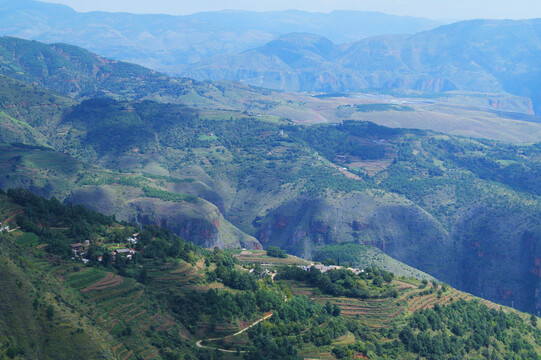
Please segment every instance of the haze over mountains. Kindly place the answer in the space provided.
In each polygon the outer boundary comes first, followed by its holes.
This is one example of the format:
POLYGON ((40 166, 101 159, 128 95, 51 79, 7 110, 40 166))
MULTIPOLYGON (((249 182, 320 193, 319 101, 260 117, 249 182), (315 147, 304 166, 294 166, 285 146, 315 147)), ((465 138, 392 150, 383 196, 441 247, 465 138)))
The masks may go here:
POLYGON ((0 0, 0 34, 48 42, 62 42, 81 46, 106 57, 138 63, 156 70, 179 73, 182 67, 218 54, 235 53, 260 46, 283 34, 294 32, 318 33, 337 42, 355 41, 369 36, 399 33, 411 34, 439 26, 441 22, 420 18, 404 17, 368 12, 334 11, 328 14, 297 11, 257 12, 237 11, 208 12, 185 16, 153 15, 137 15, 125 13, 109 13, 101 12, 79 13, 66 6, 30 0, 0 0))
POLYGON ((442 92, 454 90, 468 90, 482 92, 505 92, 533 99, 534 105, 533 111, 541 111, 541 63, 541 20, 512 21, 508 20, 474 20, 460 22, 412 35, 378 36, 338 46, 325 37, 309 34, 291 34, 280 37, 261 47, 235 55, 217 57, 195 64, 183 74, 198 79, 233 80, 264 87, 294 91, 321 92, 357 92, 367 88, 400 88, 434 92, 442 92))
POLYGON ((540 67, 537 60, 541 54, 541 20, 480 20, 464 21, 444 26, 439 22, 420 18, 402 17, 366 12, 335 11, 328 14, 297 11, 262 12, 232 11, 201 13, 186 16, 148 15, 97 12, 79 13, 66 6, 29 0, 17 1, 1 0, 0 5, 0 34, 48 42, 63 42, 85 47, 106 57, 134 62, 157 70, 203 80, 232 80, 263 87, 291 91, 324 92, 357 92, 367 88, 399 88, 435 92, 462 90, 495 93, 505 92, 532 99, 533 106, 528 113, 541 112, 540 67))

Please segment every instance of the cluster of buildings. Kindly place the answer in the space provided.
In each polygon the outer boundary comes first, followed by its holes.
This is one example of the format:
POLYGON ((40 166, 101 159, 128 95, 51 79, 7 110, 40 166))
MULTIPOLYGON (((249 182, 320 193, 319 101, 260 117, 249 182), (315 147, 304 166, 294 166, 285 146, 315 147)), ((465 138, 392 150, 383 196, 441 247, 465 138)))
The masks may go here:
MULTIPOLYGON (((73 253, 72 259, 80 258, 85 265, 91 260, 87 258, 88 253, 88 249, 91 244, 90 240, 85 240, 84 243, 79 243, 71 244, 70 247, 73 253)), ((132 260, 133 256, 136 252, 136 250, 132 248, 117 248, 110 253, 112 262, 116 261, 117 257, 120 256, 124 257, 129 260, 132 260)), ((133 246, 138 242, 137 238, 138 234, 134 234, 125 241, 133 246)), ((103 262, 103 256, 99 256, 98 261, 103 262)))
POLYGON ((313 267, 319 270, 323 273, 325 273, 331 270, 338 269, 344 269, 349 270, 356 274, 357 275, 364 272, 364 270, 355 268, 347 267, 332 265, 315 264, 311 264, 306 266, 307 265, 300 266, 303 270, 308 271, 309 271, 311 267, 313 267))

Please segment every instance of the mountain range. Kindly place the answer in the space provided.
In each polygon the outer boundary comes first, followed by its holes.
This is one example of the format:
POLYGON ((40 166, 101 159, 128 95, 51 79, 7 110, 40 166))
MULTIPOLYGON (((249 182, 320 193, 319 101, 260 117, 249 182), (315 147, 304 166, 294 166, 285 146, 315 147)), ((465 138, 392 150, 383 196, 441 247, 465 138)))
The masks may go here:
POLYGON ((541 348, 541 270, 541 132, 539 84, 540 20, 477 20, 444 25, 429 20, 370 13, 337 11, 327 14, 290 11, 260 13, 231 11, 184 16, 78 13, 65 6, 29 0, 0 1, 0 32, 11 36, 0 36, 0 359, 229 359, 262 360, 315 358, 326 359, 540 359, 541 348))
POLYGON ((504 92, 533 99, 534 105, 530 112, 541 112, 540 84, 541 20, 470 20, 451 24, 411 35, 378 36, 339 45, 320 35, 302 33, 284 35, 258 48, 227 56, 218 56, 195 64, 181 74, 197 79, 232 80, 263 87, 293 91, 320 92, 359 92, 367 88, 397 88, 436 92, 463 90, 495 93, 504 92))
MULTIPOLYGON (((343 121, 339 124, 301 126, 287 118, 251 112, 278 107, 295 115, 305 104, 305 94, 299 97, 240 85, 203 83, 187 79, 174 79, 138 66, 107 60, 77 47, 3 38, 4 54, 0 70, 17 78, 1 77, 1 135, 0 188, 24 187, 40 195, 86 206, 140 225, 158 224, 204 247, 249 248, 276 246, 309 259, 328 245, 358 243, 379 248, 395 258, 466 291, 534 312, 538 307, 540 216, 540 144, 510 144, 491 140, 471 139, 416 129, 391 129, 363 121, 343 121)), ((370 103, 343 107, 340 111, 414 114, 420 111, 415 107, 370 103)))
POLYGON ((0 5, 0 34, 51 43, 60 42, 81 46, 106 57, 133 62, 164 72, 179 73, 184 66, 218 54, 234 53, 262 45, 280 35, 292 32, 309 32, 321 34, 338 42, 352 41, 375 35, 391 33, 402 33, 411 34, 438 26, 441 22, 420 18, 404 17, 368 12, 335 11, 328 14, 297 11, 260 12, 234 11, 209 12, 183 16, 155 15, 139 15, 124 13, 109 13, 101 12, 79 13, 66 6, 30 0, 1 0, 0 5))
POLYGON ((48 42, 61 42, 85 47, 105 57, 129 61, 163 72, 201 80, 233 80, 252 85, 281 90, 316 92, 357 92, 370 88, 395 88, 437 92, 456 90, 511 94, 531 99, 533 103, 530 113, 540 113, 539 81, 540 29, 539 20, 470 20, 447 25, 431 20, 366 12, 335 11, 327 14, 296 11, 264 12, 222 11, 179 16, 95 12, 79 13, 66 6, 30 0, 16 1, 0 1, 0 34, 48 42))

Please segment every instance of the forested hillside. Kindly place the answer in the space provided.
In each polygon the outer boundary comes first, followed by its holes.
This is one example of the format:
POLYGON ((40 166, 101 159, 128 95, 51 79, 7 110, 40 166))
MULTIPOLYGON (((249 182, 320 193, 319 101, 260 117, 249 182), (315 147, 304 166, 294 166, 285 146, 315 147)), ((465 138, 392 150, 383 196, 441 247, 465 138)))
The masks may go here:
POLYGON ((442 283, 396 276, 392 273, 370 267, 363 269, 304 269, 296 257, 274 258, 245 252, 237 254, 217 249, 205 250, 157 226, 138 227, 89 210, 83 206, 62 205, 57 199, 45 200, 25 190, 16 189, 0 194, 0 214, 8 231, 0 232, 0 261, 2 301, 0 305, 0 358, 77 359, 232 359, 299 359, 307 357, 338 359, 353 357, 414 359, 495 358, 535 359, 539 357, 541 336, 536 317, 517 312, 457 291, 442 283))
MULTIPOLYGON (((539 220, 540 210, 539 178, 541 149, 538 143, 512 144, 480 139, 476 140, 422 130, 385 128, 365 121, 342 120, 340 124, 300 126, 292 120, 248 111, 219 110, 219 104, 256 102, 258 110, 267 106, 272 92, 247 88, 239 93, 231 87, 164 78, 165 83, 180 81, 174 89, 211 89, 222 94, 212 108, 179 104, 182 99, 218 99, 212 95, 171 98, 177 103, 160 103, 143 99, 135 82, 157 79, 160 88, 164 84, 159 76, 139 67, 123 73, 120 69, 105 67, 114 76, 98 77, 84 70, 74 54, 87 54, 99 73, 99 57, 72 47, 68 63, 55 69, 76 83, 80 80, 110 97, 70 94, 69 98, 39 87, 4 77, 2 81, 2 132, 0 185, 3 189, 24 187, 44 196, 86 206, 140 225, 157 224, 199 245, 210 247, 261 249, 273 245, 309 259, 330 244, 355 243, 379 248, 391 256, 452 285, 499 302, 533 312, 537 309, 539 220)), ((23 54, 33 49, 58 61, 66 58, 48 45, 3 39, 23 54)), ((39 77, 32 66, 17 75, 61 90, 62 82, 45 72, 39 77)), ((279 99, 291 109, 303 107, 300 100, 279 99)), ((407 114, 416 112, 406 107, 391 111, 407 114)), ((24 64, 32 55, 19 57, 16 64, 24 64)), ((359 106, 360 111, 380 108, 359 106)), ((15 66, 12 58, 6 68, 15 66)))

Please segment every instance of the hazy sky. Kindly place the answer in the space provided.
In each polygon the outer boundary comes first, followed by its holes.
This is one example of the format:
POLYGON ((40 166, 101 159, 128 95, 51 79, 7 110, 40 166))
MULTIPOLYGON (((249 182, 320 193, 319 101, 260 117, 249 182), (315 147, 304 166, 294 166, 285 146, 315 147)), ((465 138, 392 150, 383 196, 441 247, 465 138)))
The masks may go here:
POLYGON ((328 12, 335 9, 377 11, 391 14, 417 16, 439 19, 444 18, 464 19, 477 18, 528 18, 541 17, 541 0, 535 0, 384 0, 272 0, 268 1, 254 0, 114 0, 43 0, 47 2, 66 4, 78 11, 90 11, 94 10, 113 11, 122 11, 136 13, 157 13, 178 15, 189 14, 202 11, 214 11, 226 9, 253 10, 260 11, 273 10, 296 9, 318 12, 328 12))

